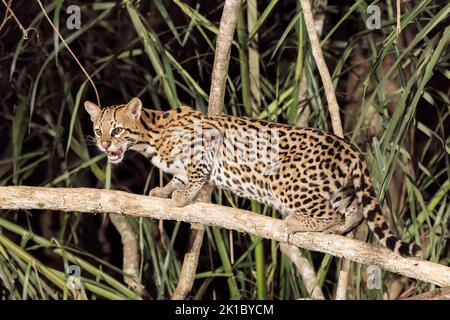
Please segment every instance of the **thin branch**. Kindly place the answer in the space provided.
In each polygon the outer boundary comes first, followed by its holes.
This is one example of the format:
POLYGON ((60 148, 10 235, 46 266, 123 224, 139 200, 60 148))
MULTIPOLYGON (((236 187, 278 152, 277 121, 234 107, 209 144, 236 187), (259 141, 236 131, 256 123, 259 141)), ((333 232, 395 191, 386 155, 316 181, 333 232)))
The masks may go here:
MULTIPOLYGON (((338 280, 336 289, 336 293, 335 300, 346 300, 347 295, 347 291, 349 276, 351 263, 350 265, 351 260, 343 259, 341 262, 341 266, 339 272, 338 280)), ((353 239, 353 232, 346 236, 351 239, 352 237, 353 239)))
MULTIPOLYGON (((189 232, 189 238, 184 257, 181 271, 177 286, 171 298, 173 300, 185 300, 191 291, 194 283, 199 258, 206 226, 196 223, 192 223, 189 232)), ((196 201, 208 203, 210 200, 213 189, 212 185, 207 185, 201 189, 196 201)))
POLYGON ((282 220, 256 214, 243 210, 206 203, 197 203, 181 208, 175 207, 172 200, 132 194, 120 191, 86 188, 56 188, 13 186, 0 187, 0 209, 18 210, 23 209, 33 209, 91 213, 109 213, 157 219, 173 220, 219 227, 233 230, 270 239, 304 248, 308 250, 317 251, 348 259, 359 263, 377 266, 385 270, 430 283, 443 287, 450 286, 450 267, 416 258, 404 258, 383 247, 344 237, 338 235, 306 232, 289 235, 286 231, 282 220))
MULTIPOLYGON (((296 102, 298 106, 298 116, 297 120, 296 125, 300 127, 307 127, 309 122, 310 114, 311 112, 309 104, 302 105, 301 102, 308 100, 308 84, 304 65, 302 68, 300 80, 298 88, 298 93, 296 98, 296 102)), ((316 32, 318 37, 320 38, 322 34, 326 13, 326 9, 328 4, 328 0, 318 0, 314 9, 314 28, 316 32)))
POLYGON ((11 5, 11 1, 10 0, 7 4, 5 0, 2 0, 2 1, 6 8, 6 12, 4 22, 1 27, 2 27, 3 27, 6 22, 9 18, 10 17, 8 15, 12 16, 18 26, 22 32, 23 36, 23 39, 28 39, 28 32, 31 31, 35 31, 35 29, 33 28, 24 28, 24 27, 13 11, 10 6, 11 5))
POLYGON ((44 15, 48 21, 51 26, 54 30, 64 45, 78 65, 91 84, 93 88, 96 95, 98 106, 101 106, 99 95, 95 84, 89 74, 78 59, 64 39, 48 15, 40 0, 36 0, 40 7, 44 15))
MULTIPOLYGON (((261 98, 260 71, 259 64, 258 39, 258 32, 255 32, 255 34, 248 46, 248 52, 249 74, 250 86, 251 106, 252 114, 260 114, 261 98)), ((257 0, 247 0, 247 28, 249 33, 254 30, 257 20, 257 0)))
POLYGON ((211 84, 208 108, 208 115, 214 115, 221 114, 223 107, 230 55, 239 9, 241 1, 239 0, 227 0, 225 3, 220 23, 219 34, 218 32, 216 43, 216 50, 212 74, 211 84))
POLYGON ((141 283, 139 279, 139 264, 140 258, 139 251, 138 238, 131 225, 127 220, 125 216, 121 216, 112 214, 109 217, 112 223, 119 233, 120 235, 123 248, 123 263, 124 281, 130 289, 141 297, 148 297, 149 295, 146 291, 144 286, 141 283))
POLYGON ((309 0, 300 0, 301 5, 310 42, 313 56, 315 60, 324 88, 330 114, 333 130, 335 134, 341 137, 343 136, 342 126, 339 114, 339 106, 336 99, 335 92, 331 77, 325 62, 318 36, 315 30, 315 26, 310 4, 309 0))
MULTIPOLYGON (((324 88, 330 114, 334 134, 343 138, 343 131, 339 111, 339 106, 336 97, 334 88, 329 71, 326 65, 320 43, 319 38, 315 29, 315 24, 309 0, 299 0, 302 8, 308 35, 311 44, 312 54, 315 60, 324 88)), ((336 295, 336 299, 341 300, 346 298, 346 290, 348 286, 348 279, 350 267, 350 261, 346 261, 344 260, 340 271, 336 295)), ((353 232, 348 235, 348 237, 353 237, 353 232)))
POLYGON ((0 32, 6 24, 8 20, 12 17, 12 11, 9 9, 11 4, 12 0, 8 0, 10 1, 7 3, 3 0, 1 1, 6 5, 7 9, 4 16, 2 23, 0 25, 0 32))
POLYGON ((312 265, 308 259, 304 257, 299 248, 295 246, 282 243, 280 247, 281 252, 287 256, 294 263, 297 268, 298 272, 302 278, 311 299, 318 300, 324 300, 325 298, 323 293, 321 289, 317 284, 316 278, 316 274, 312 265))
POLYGON ((187 246, 187 250, 185 253, 179 280, 176 288, 172 296, 172 300, 183 300, 187 298, 192 289, 198 264, 199 257, 205 231, 205 226, 200 224, 191 224, 191 226, 189 234, 189 238, 187 246))

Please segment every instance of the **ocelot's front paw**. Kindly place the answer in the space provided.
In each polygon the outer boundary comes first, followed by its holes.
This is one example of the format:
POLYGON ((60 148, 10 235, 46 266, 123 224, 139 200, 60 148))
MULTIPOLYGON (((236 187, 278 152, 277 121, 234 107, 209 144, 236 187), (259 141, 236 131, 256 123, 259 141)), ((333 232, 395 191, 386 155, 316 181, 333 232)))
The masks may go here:
POLYGON ((170 197, 170 193, 166 191, 167 190, 163 187, 156 187, 151 190, 150 189, 149 196, 151 196, 165 198, 166 198, 170 197))
POLYGON ((183 207, 191 203, 192 201, 191 197, 189 197, 186 191, 181 189, 182 190, 177 190, 172 193, 172 198, 174 201, 176 206, 179 207, 183 207))
POLYGON ((294 234, 298 232, 303 231, 303 227, 297 217, 293 215, 289 215, 283 220, 285 231, 289 234, 294 234))

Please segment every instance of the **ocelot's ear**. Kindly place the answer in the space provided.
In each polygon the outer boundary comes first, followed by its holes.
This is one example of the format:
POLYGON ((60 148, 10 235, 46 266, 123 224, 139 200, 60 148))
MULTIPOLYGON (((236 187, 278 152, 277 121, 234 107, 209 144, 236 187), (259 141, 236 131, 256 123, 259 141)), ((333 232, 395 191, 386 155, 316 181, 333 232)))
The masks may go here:
POLYGON ((128 102, 126 106, 128 115, 132 117, 133 118, 137 119, 139 118, 141 114, 142 104, 141 100, 139 98, 135 97, 128 102))
POLYGON ((95 104, 89 101, 84 102, 84 106, 86 110, 90 115, 92 122, 96 122, 95 121, 101 113, 101 109, 95 104))

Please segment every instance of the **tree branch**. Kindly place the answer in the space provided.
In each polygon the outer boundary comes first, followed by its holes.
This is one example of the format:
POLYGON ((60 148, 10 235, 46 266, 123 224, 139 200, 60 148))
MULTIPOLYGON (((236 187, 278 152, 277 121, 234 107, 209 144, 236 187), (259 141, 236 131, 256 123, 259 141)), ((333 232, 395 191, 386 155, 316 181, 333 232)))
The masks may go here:
POLYGON ((123 263, 124 281, 129 287, 132 290, 141 297, 147 297, 149 296, 143 285, 141 283, 139 277, 139 263, 140 257, 139 253, 138 238, 131 225, 127 220, 125 216, 121 216, 112 214, 109 217, 112 223, 119 233, 120 235, 123 248, 123 263))
POLYGON ((282 243, 280 246, 280 251, 288 257, 290 258, 297 268, 298 272, 302 278, 308 293, 312 299, 317 300, 325 300, 324 294, 321 289, 318 285, 316 279, 316 274, 313 266, 309 260, 305 257, 303 255, 299 248, 295 246, 282 243))
POLYGON ((444 288, 436 289, 431 291, 420 294, 406 299, 404 300, 450 300, 450 287, 446 287, 444 288))
POLYGON ((343 136, 343 131, 339 113, 339 106, 336 99, 335 92, 331 77, 325 62, 318 36, 315 30, 314 21, 310 4, 310 0, 300 0, 306 27, 310 42, 313 56, 315 60, 324 88, 330 114, 333 130, 335 134, 341 137, 343 136))
POLYGON ((208 115, 216 115, 221 114, 223 108, 226 84, 226 79, 227 79, 230 55, 232 43, 241 1, 239 0, 226 0, 223 11, 220 23, 219 32, 216 41, 216 50, 211 80, 211 84, 208 108, 208 115))
MULTIPOLYGON (((226 0, 224 6, 220 23, 218 35, 216 41, 216 48, 211 83, 208 108, 208 115, 220 115, 223 109, 226 84, 231 48, 232 43, 241 1, 239 0, 226 0)), ((183 264, 178 284, 172 296, 172 300, 178 300, 185 299, 190 292, 194 283, 198 260, 202 244, 205 227, 198 224, 192 224, 191 226, 187 251, 184 257, 183 264)), ((211 195, 213 191, 212 186, 207 185, 201 190, 201 194, 197 197, 197 201, 206 202, 210 202, 211 195)))
POLYGON ((172 300, 183 300, 187 298, 192 289, 195 278, 197 268, 204 235, 205 231, 205 226, 200 224, 191 224, 189 234, 189 238, 186 251, 184 257, 181 271, 180 272, 180 277, 176 288, 172 296, 172 300))
POLYGON ((132 194, 121 191, 116 191, 86 188, 54 188, 15 186, 0 187, 0 209, 18 210, 23 209, 34 209, 91 213, 108 213, 196 223, 230 229, 297 246, 313 251, 317 251, 348 259, 359 263, 377 266, 385 270, 440 286, 450 286, 450 267, 415 258, 404 258, 380 246, 375 246, 367 243, 337 235, 305 232, 292 235, 287 234, 282 220, 256 214, 243 210, 205 203, 197 203, 181 208, 174 207, 172 200, 132 194))
MULTIPOLYGON (((340 137, 343 137, 343 131, 339 111, 340 109, 336 97, 334 88, 329 71, 326 65, 320 43, 318 34, 315 29, 315 24, 310 4, 310 0, 300 0, 306 27, 311 46, 313 56, 323 83, 334 134, 340 137)), ((336 297, 337 300, 344 300, 346 296, 350 266, 350 261, 343 260, 342 263, 337 286, 336 297)), ((355 231, 351 231, 347 236, 353 238, 355 231)))
MULTIPOLYGON (((189 232, 189 238, 184 257, 181 271, 177 286, 172 296, 172 300, 183 300, 187 298, 192 289, 195 279, 196 272, 204 235, 205 231, 205 226, 197 223, 192 223, 189 232)), ((201 190, 195 201, 209 203, 213 189, 212 185, 206 185, 201 190)))

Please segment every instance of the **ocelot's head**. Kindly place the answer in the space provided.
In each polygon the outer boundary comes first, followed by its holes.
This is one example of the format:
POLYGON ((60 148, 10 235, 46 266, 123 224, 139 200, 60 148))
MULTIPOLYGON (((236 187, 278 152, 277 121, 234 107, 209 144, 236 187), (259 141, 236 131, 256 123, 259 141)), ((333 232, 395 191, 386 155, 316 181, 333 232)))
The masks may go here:
POLYGON ((142 107, 142 103, 139 98, 134 98, 126 104, 109 106, 101 109, 100 107, 90 101, 86 101, 84 105, 86 110, 90 115, 93 125, 94 132, 97 145, 100 150, 106 153, 110 162, 116 164, 121 162, 127 149, 134 145, 139 135, 139 119, 141 115, 142 107))

